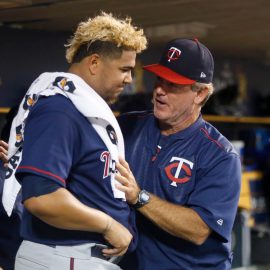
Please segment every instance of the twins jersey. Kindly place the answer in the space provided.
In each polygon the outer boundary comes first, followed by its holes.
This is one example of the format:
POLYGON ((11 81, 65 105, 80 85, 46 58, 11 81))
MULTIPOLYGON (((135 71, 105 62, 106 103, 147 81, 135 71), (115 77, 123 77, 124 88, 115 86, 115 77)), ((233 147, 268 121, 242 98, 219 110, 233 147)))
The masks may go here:
MULTIPOLYGON (((70 100, 61 95, 56 95, 49 97, 42 97, 38 101, 32 108, 28 117, 25 129, 22 160, 17 170, 16 175, 20 180, 27 174, 33 176, 27 179, 36 181, 37 187, 32 188, 38 190, 39 186, 46 188, 42 181, 45 177, 49 182, 56 183, 70 191, 77 199, 87 206, 103 211, 128 228, 134 236, 134 240, 129 248, 132 249, 135 241, 134 231, 130 223, 130 210, 128 204, 120 199, 115 199, 113 195, 110 178, 110 168, 109 163, 110 155, 104 143, 90 123, 75 107, 70 100), (36 174, 36 178, 32 177, 36 174)), ((47 224, 32 215, 25 209, 22 220, 21 232, 23 239, 43 244, 52 245, 72 245, 92 242, 105 244, 106 243, 102 235, 97 233, 91 232, 66 230, 62 230, 47 224)), ((22 188, 24 193, 31 193, 31 188, 25 184, 22 188)))
POLYGON ((128 269, 147 270, 151 269, 168 270, 190 270, 200 270, 207 269, 220 270, 231 269, 231 263, 232 257, 230 249, 230 236, 237 209, 240 188, 241 174, 240 158, 227 139, 223 136, 212 126, 200 117, 196 122, 186 129, 170 136, 161 135, 157 121, 151 113, 130 113, 120 117, 119 121, 125 139, 126 149, 126 158, 141 188, 146 190, 169 202, 191 208, 196 211, 203 220, 213 231, 204 244, 198 245, 173 236, 159 228, 141 215, 137 214, 137 222, 139 234, 138 246, 133 256, 128 257, 123 264, 130 265, 128 269))

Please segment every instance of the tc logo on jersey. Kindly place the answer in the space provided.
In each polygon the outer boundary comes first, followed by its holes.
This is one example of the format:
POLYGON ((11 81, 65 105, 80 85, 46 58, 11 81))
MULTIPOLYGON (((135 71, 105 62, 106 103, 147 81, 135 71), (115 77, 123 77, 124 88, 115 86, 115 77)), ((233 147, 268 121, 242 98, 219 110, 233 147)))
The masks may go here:
POLYGON ((190 180, 192 173, 191 169, 192 171, 194 164, 194 163, 190 161, 183 158, 176 157, 172 157, 170 161, 170 162, 174 162, 169 165, 165 167, 165 172, 168 178, 172 181, 171 185, 177 187, 177 183, 181 183, 180 184, 188 182, 190 180))

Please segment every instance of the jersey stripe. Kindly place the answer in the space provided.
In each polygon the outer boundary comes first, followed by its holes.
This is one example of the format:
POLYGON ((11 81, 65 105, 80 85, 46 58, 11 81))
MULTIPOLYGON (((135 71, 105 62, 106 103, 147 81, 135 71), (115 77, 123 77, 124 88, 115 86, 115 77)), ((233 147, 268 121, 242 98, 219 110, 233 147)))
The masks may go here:
POLYGON ((55 178, 65 184, 66 183, 65 179, 62 178, 52 173, 42 170, 39 169, 31 166, 19 166, 18 169, 27 169, 32 170, 46 175, 53 176, 51 177, 55 178))
POLYGON ((220 148, 224 148, 224 146, 210 136, 208 132, 203 128, 199 129, 204 132, 207 138, 217 144, 220 148))

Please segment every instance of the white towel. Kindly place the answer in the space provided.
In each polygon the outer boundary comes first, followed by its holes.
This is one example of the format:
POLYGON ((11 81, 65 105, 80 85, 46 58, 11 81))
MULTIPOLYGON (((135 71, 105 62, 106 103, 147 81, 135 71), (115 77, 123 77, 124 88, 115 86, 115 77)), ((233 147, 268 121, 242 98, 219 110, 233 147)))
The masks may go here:
MULTIPOLYGON (((33 106, 40 96, 49 96, 59 94, 63 95, 70 99, 75 106, 91 123, 107 147, 111 156, 110 160, 111 164, 118 161, 119 154, 124 158, 124 143, 123 136, 117 121, 113 113, 105 101, 83 80, 78 76, 74 74, 61 72, 56 72, 52 73, 43 73, 33 82, 20 105, 18 112, 12 123, 11 131, 9 141, 9 149, 8 151, 9 165, 4 185, 2 200, 4 208, 9 216, 11 215, 16 199, 21 187, 15 176, 16 170, 21 160, 23 148, 23 138, 25 121, 29 113, 29 108, 33 106)), ((125 200, 125 193, 115 188, 116 182, 120 184, 115 178, 115 173, 111 173, 111 186, 115 198, 119 198, 125 200)))

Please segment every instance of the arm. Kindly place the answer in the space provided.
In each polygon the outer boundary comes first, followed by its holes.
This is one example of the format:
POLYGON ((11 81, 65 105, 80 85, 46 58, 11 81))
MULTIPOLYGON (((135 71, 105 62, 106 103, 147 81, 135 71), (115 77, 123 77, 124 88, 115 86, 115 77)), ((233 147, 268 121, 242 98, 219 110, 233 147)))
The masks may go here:
POLYGON ((203 244, 210 234, 211 230, 201 218, 193 209, 174 204, 161 199, 151 193, 150 198, 150 202, 137 210, 162 229, 174 236, 184 239, 193 243, 194 244, 199 245, 203 244))
POLYGON ((29 212, 43 221, 55 227, 62 229, 86 231, 96 232, 103 234, 105 239, 113 246, 113 248, 104 250, 107 255, 119 256, 123 255, 126 251, 132 238, 132 236, 126 228, 109 216, 103 212, 86 206, 79 201, 67 190, 63 188, 59 188, 54 192, 44 195, 36 197, 32 197, 24 201, 24 206, 29 212))
MULTIPOLYGON (((161 199, 151 193, 149 203, 138 209, 138 211, 162 229, 174 236, 184 239, 198 245, 203 244, 210 234, 211 230, 198 214, 193 209, 174 204, 161 199)), ((117 164, 117 168, 120 174, 115 177, 122 185, 117 185, 118 189, 126 193, 127 200, 131 205, 136 203, 140 189, 132 173, 129 168, 128 163, 122 159, 120 159, 120 163, 117 164)))

